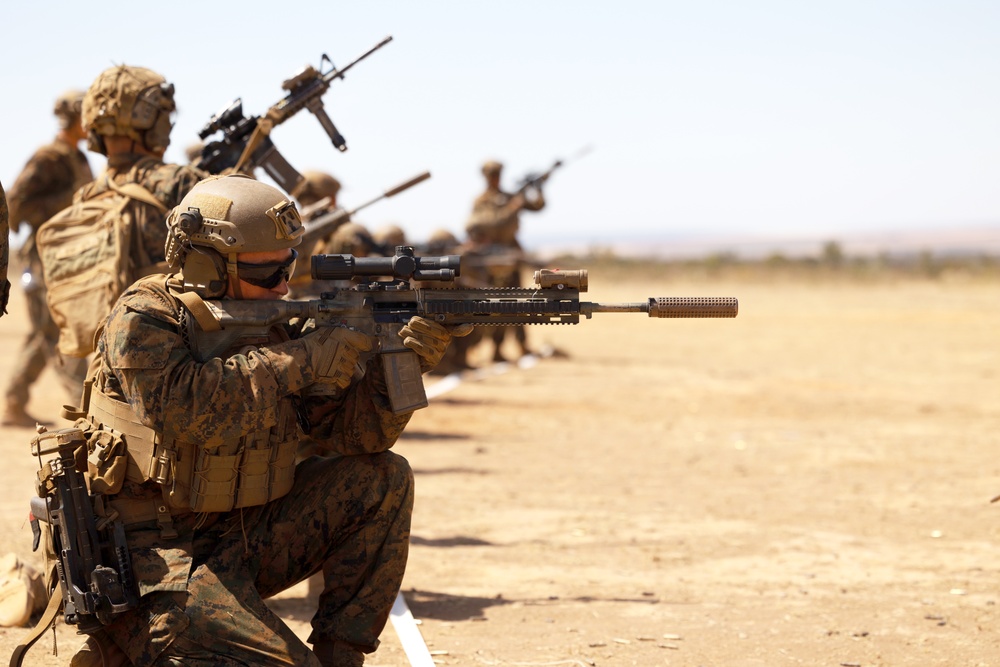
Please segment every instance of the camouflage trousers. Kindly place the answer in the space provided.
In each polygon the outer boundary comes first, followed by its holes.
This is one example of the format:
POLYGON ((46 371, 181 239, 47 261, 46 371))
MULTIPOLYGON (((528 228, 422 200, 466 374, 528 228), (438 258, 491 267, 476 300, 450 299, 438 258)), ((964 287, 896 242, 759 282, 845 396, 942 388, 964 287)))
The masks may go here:
MULTIPOLYGON (((497 359, 500 355, 500 349, 506 336, 511 333, 523 353, 527 353, 527 327, 523 325, 506 325, 504 326, 491 327, 491 337, 494 344, 494 358, 497 359)), ((509 272, 499 276, 492 276, 491 284, 495 287, 515 288, 523 286, 519 268, 509 272)))
POLYGON ((332 458, 312 457, 297 465, 294 489, 289 494, 264 506, 236 511, 195 536, 193 560, 186 593, 156 592, 143 597, 138 608, 117 618, 106 630, 136 665, 177 666, 320 665, 311 650, 265 605, 264 600, 322 570, 325 584, 312 625, 311 644, 319 640, 341 640, 366 653, 375 650, 402 580, 407 557, 413 497, 413 475, 406 460, 392 452, 332 458))
POLYGON ((47 365, 51 366, 57 373, 61 383, 72 398, 76 399, 80 397, 87 368, 87 360, 65 357, 59 353, 57 347, 59 336, 59 330, 52 318, 46 302, 45 289, 36 288, 25 292, 27 303, 30 329, 22 345, 21 353, 15 356, 15 360, 5 393, 5 398, 8 405, 26 406, 30 397, 30 387, 40 376, 47 365))

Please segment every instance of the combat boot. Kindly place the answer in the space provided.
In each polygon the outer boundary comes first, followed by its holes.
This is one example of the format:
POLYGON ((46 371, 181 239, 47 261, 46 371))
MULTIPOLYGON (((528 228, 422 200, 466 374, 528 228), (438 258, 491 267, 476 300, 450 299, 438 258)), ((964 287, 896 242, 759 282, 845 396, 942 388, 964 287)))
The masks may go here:
POLYGON ((25 625, 33 614, 46 608, 47 599, 43 577, 39 572, 29 565, 20 561, 16 554, 10 553, 0 558, 0 627, 17 627, 25 625))
POLYGON ((313 652, 323 667, 363 667, 365 657, 364 653, 350 644, 339 640, 319 639, 313 646, 313 652))
POLYGON ((27 413, 24 405, 18 402, 8 401, 5 408, 3 416, 0 420, 0 425, 7 426, 13 426, 31 428, 35 428, 37 424, 46 425, 51 425, 50 423, 39 420, 27 413))

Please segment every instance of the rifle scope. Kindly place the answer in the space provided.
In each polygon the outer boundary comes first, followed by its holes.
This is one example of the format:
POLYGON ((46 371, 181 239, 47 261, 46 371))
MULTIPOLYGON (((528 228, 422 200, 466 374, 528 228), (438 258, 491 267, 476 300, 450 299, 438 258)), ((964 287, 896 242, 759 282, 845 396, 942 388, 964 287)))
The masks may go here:
POLYGON ((394 257, 358 257, 348 254, 338 254, 316 255, 312 256, 311 275, 316 280, 349 280, 357 277, 370 276, 391 276, 396 280, 449 281, 460 275, 460 255, 450 255, 431 257, 415 257, 411 246, 398 246, 394 257))

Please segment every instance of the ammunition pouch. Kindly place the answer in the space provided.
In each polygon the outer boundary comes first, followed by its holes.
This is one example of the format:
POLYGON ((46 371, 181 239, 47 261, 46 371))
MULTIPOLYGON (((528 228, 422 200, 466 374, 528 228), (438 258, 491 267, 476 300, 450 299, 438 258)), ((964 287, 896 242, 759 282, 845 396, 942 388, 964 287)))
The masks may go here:
MULTIPOLYGON (((125 480, 142 484, 151 480, 161 485, 164 501, 153 511, 147 508, 138 512, 122 511, 126 524, 156 518, 164 529, 163 520, 174 514, 186 512, 226 512, 236 508, 258 506, 287 494, 292 488, 298 439, 294 437, 296 420, 291 402, 284 402, 279 426, 211 447, 164 438, 162 434, 141 424, 127 403, 118 401, 99 391, 94 391, 90 397, 89 414, 85 424, 91 429, 88 443, 95 443, 87 463, 93 480, 109 494, 117 493, 125 480)), ((124 501, 115 500, 114 505, 124 501)))

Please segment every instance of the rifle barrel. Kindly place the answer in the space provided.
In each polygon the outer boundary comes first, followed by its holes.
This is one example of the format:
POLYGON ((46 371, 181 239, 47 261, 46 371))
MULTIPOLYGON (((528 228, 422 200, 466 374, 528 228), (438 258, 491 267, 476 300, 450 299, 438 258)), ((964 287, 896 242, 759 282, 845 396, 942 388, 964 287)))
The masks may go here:
POLYGON ((644 302, 606 304, 592 303, 581 303, 581 311, 588 317, 593 313, 601 312, 606 313, 647 312, 650 317, 661 318, 735 318, 738 312, 738 300, 733 297, 653 297, 644 302))
POLYGON ((344 79, 343 75, 351 68, 359 62, 387 44, 394 39, 390 34, 374 46, 341 69, 335 69, 325 74, 323 78, 326 83, 330 82, 335 78, 344 79))

